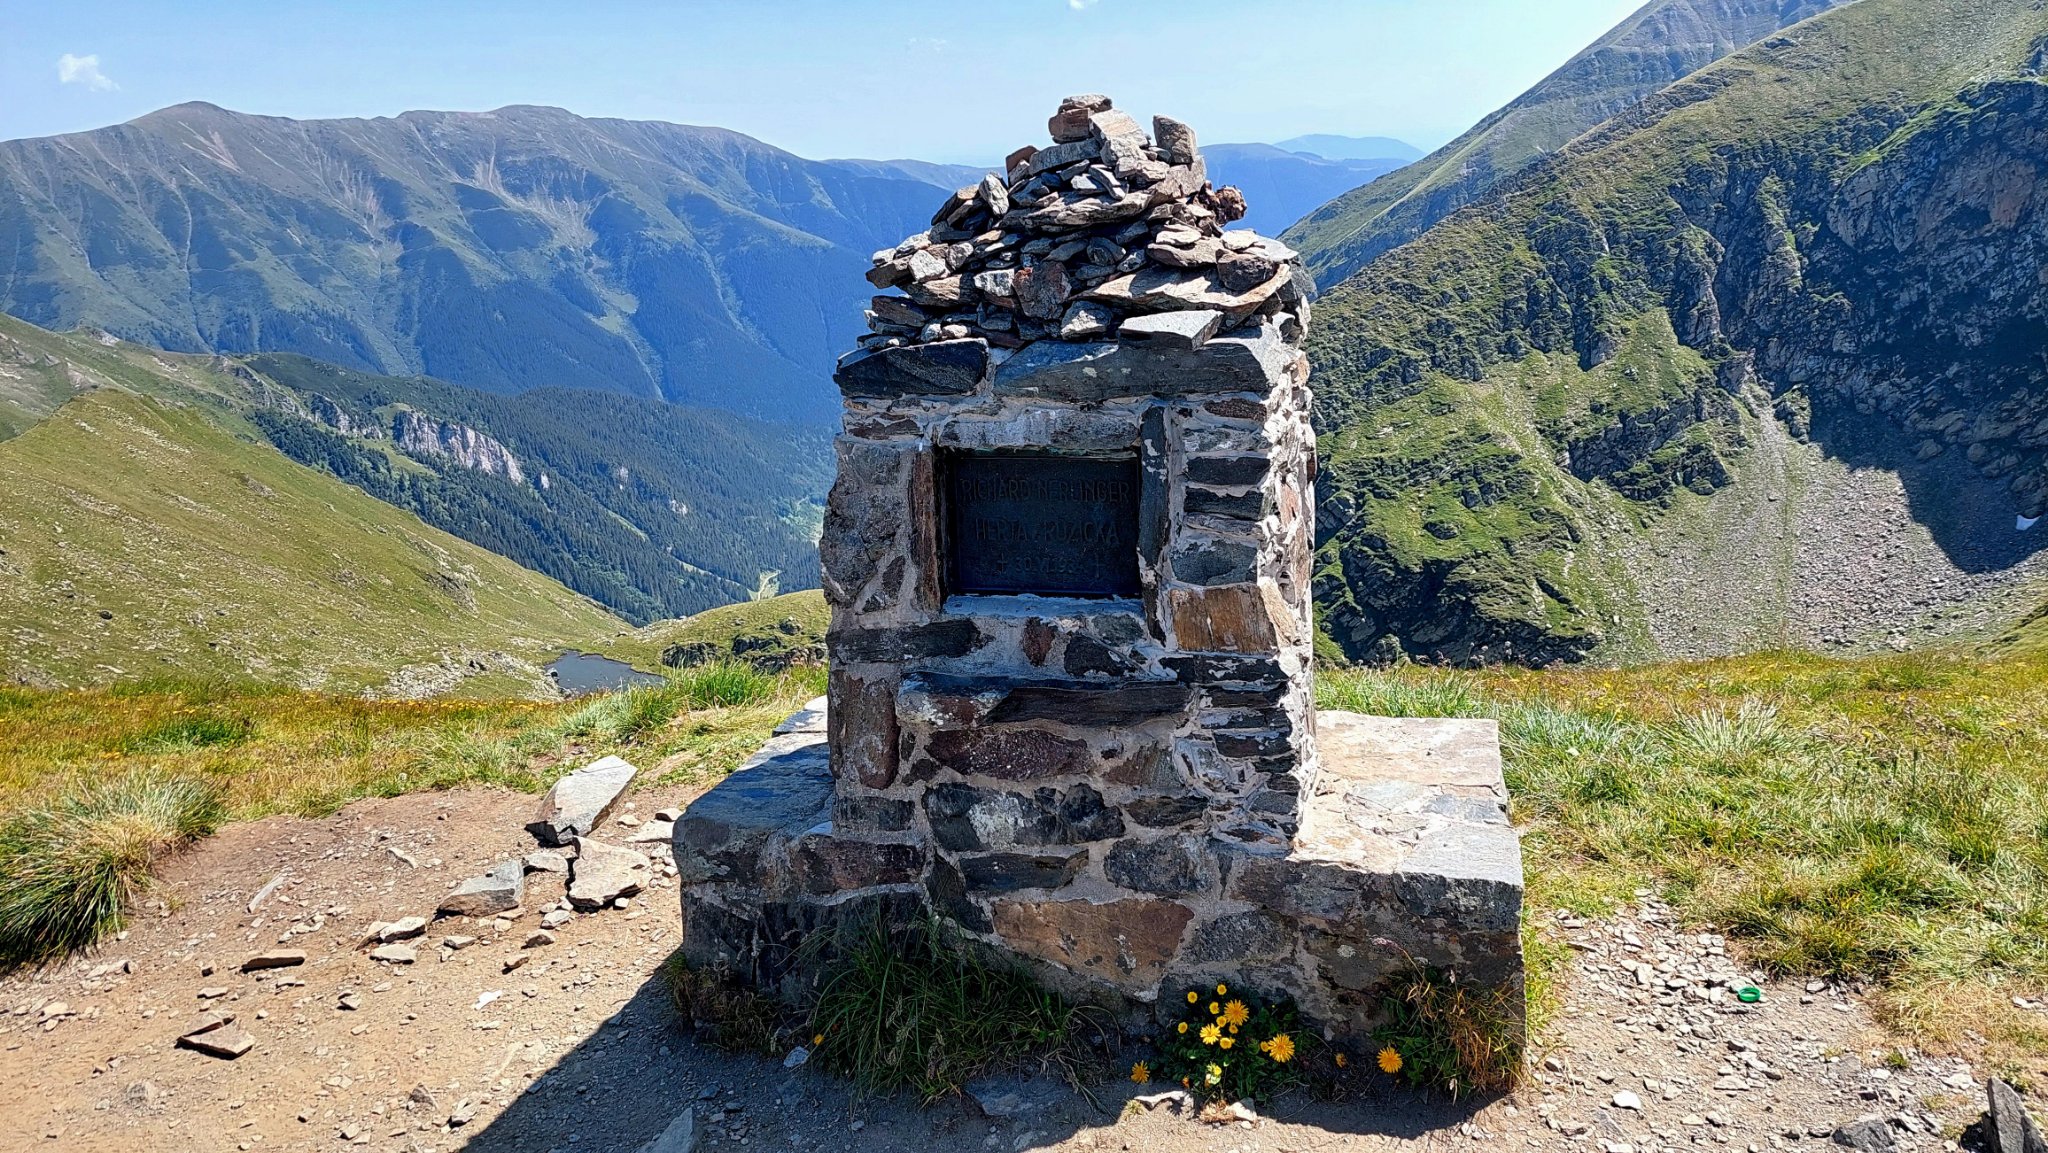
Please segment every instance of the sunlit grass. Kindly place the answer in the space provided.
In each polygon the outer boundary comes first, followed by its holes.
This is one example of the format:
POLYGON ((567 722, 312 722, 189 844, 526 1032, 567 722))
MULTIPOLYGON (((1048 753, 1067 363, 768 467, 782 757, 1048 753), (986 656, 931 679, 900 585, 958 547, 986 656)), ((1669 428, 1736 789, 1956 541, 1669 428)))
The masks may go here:
POLYGON ((714 779, 735 767, 765 739, 775 723, 822 689, 822 673, 807 669, 774 676, 743 666, 707 666, 643 688, 568 702, 382 701, 275 690, 242 684, 173 683, 74 691, 0 690, 0 864, 0 963, 37 959, 88 943, 119 922, 120 910, 143 888, 160 856, 220 823, 280 813, 322 816, 356 799, 479 784, 537 792, 566 771, 613 752, 640 765, 643 784, 714 779))
POLYGON ((2048 1057, 2039 1023, 2010 1008, 2010 997, 2048 990, 2048 660, 1987 660, 1937 654, 1848 661, 1784 654, 1621 670, 1328 672, 1321 677, 1321 706, 1397 715, 1497 717, 1516 820, 1524 827, 1532 906, 1599 913, 1629 899, 1636 887, 1657 886, 1701 925, 1713 925, 1738 940, 1754 963, 1777 971, 1873 982, 1892 1021, 1936 1041, 1987 1031, 2040 1058, 2048 1057))

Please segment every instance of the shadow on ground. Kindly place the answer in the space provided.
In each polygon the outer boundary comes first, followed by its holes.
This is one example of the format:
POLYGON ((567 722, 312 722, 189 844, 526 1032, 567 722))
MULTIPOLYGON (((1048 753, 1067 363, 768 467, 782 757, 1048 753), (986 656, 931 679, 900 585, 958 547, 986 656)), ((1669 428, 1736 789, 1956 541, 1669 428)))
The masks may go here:
MULTIPOLYGON (((784 1069, 780 1061, 728 1053, 697 1043, 678 1025, 659 977, 652 977, 593 1035, 540 1074, 486 1126, 453 1134, 472 1153, 633 1153, 657 1136, 686 1108, 695 1107, 700 1150, 829 1150, 846 1153, 905 1150, 991 1150, 1003 1153, 1052 1148, 1079 1136, 1083 1147, 1196 1150, 1240 1145, 1247 1135, 1236 1126, 1209 1126, 1175 1116, 1167 1106, 1151 1111, 1128 1102, 1150 1088, 1123 1081, 1093 1087, 1096 1104, 1061 1085, 1054 1089, 1017 1075, 1019 1095, 1032 1102, 1011 1116, 987 1117, 971 1097, 959 1096, 922 1108, 906 1097, 859 1100, 845 1081, 820 1069, 784 1069)), ((1268 1125, 1303 1126, 1330 1135, 1376 1135, 1396 1141, 1418 1139, 1469 1121, 1489 1101, 1434 1102, 1391 1088, 1338 1104, 1297 1097, 1277 1101, 1268 1112, 1268 1125)))

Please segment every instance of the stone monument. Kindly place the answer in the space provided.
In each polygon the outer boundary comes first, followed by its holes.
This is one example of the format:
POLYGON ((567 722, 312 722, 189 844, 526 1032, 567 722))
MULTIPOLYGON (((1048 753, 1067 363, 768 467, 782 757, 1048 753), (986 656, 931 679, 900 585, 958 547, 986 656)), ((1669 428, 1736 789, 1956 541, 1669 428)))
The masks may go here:
POLYGON ((688 958, 791 993, 810 977, 813 935, 870 919, 935 916, 1075 993, 1141 1007, 1182 982, 1224 980, 1292 997, 1333 1040, 1363 1042, 1385 978, 1417 962, 1519 995, 1521 874, 1491 721, 1392 721, 1314 709, 1311 596, 1316 459, 1304 338, 1310 283, 1285 245, 1228 227, 1244 210, 1236 190, 1211 188, 1190 128, 1159 116, 1150 135, 1102 96, 1068 98, 1051 120, 1052 146, 1012 153, 1006 170, 948 197, 927 231, 875 256, 870 282, 904 293, 874 297, 868 337, 837 368, 845 417, 821 547, 823 585, 832 609, 828 703, 791 719, 756 757, 690 808, 675 828, 688 958))

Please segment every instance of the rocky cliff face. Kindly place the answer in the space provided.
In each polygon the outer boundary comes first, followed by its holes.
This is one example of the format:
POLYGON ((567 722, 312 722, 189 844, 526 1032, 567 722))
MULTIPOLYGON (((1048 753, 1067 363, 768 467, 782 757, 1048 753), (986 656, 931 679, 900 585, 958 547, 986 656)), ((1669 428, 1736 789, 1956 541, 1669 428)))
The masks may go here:
POLYGON ((393 417, 392 440, 399 448, 414 456, 444 458, 461 467, 523 483, 526 475, 518 459, 501 443, 489 436, 465 425, 435 420, 410 410, 401 410, 393 417))
MULTIPOLYGON (((2039 77, 2048 12, 1985 0, 1963 0, 1940 13, 1899 0, 1861 0, 1705 70, 1582 137, 1498 199, 1460 212, 1327 295, 1311 347, 1329 456, 1318 590, 1329 635, 1354 656, 1550 660, 1635 651, 1666 634, 1657 551, 1676 530, 1744 539, 1799 495, 1776 490, 1739 519, 1707 512, 1727 489, 1793 458, 1892 471, 1937 554, 1906 550, 1843 566, 1805 530, 1771 536, 1784 547, 1750 558, 1764 595, 1827 605, 1828 635, 1853 639, 1942 600, 1941 582, 1890 601, 1888 564, 1930 564, 1976 577, 2022 572, 2047 540, 2012 531, 2048 511, 2048 390, 2041 386, 2048 329, 2042 171, 2048 164, 2048 87, 2039 77)), ((1798 507, 1855 537, 1862 509, 1798 507)))

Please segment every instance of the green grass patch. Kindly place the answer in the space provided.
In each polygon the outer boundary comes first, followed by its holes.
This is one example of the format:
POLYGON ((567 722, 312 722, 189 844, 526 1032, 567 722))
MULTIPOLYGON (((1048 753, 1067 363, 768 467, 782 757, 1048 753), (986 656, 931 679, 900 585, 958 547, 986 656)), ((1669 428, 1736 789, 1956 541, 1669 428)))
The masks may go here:
POLYGON ((217 792, 205 782, 137 773, 114 780, 94 783, 52 802, 18 811, 0 823, 0 964, 35 962, 85 946, 121 925, 126 911, 146 886, 158 859, 217 827, 224 814, 217 792))
POLYGON ((1852 661, 1782 654, 1621 670, 1462 673, 1437 670, 1327 671, 1319 679, 1320 706, 1388 715, 1497 717, 1515 818, 1524 828, 1532 906, 1598 914, 1627 901, 1638 886, 1659 887, 1698 924, 1726 931, 1754 962, 1774 971, 1875 982, 1889 1022, 1929 1039, 1956 1039, 1964 1021, 2042 1058, 2048 1054, 2001 1002, 2016 992, 2048 990, 2048 661, 1925 654, 1852 661))
POLYGON ((899 929, 873 925, 852 940, 824 978, 806 1027, 816 1048, 811 1059, 848 1078, 865 1094, 908 1092, 927 1103, 960 1090, 969 1081, 990 1071, 1034 1061, 1060 1074, 1085 1093, 1084 1074, 1098 1063, 1096 1053, 1116 1032, 1094 1009, 1067 1001, 1017 967, 991 959, 932 922, 899 929))

